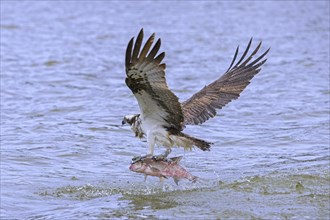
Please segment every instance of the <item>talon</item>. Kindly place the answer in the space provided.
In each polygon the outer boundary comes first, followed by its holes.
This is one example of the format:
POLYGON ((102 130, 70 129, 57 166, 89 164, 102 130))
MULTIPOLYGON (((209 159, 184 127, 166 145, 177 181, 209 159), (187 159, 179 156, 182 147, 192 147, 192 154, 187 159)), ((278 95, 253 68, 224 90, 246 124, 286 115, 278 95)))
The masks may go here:
POLYGON ((140 156, 136 156, 132 158, 132 160, 131 164, 133 164, 137 162, 142 160, 142 157, 140 156))
POLYGON ((165 161, 167 158, 163 155, 155 155, 157 156, 153 156, 152 159, 158 161, 165 161))
POLYGON ((136 160, 142 157, 140 156, 136 156, 132 158, 132 161, 136 160))
POLYGON ((163 154, 152 156, 152 159, 156 161, 168 161, 167 156, 171 153, 171 149, 167 149, 163 154))
POLYGON ((171 148, 170 148, 166 149, 166 150, 163 155, 165 159, 166 157, 167 159, 167 157, 171 152, 172 151, 171 148))
POLYGON ((132 163, 131 161, 132 164, 138 162, 138 161, 142 161, 147 158, 153 156, 149 154, 142 156, 136 156, 132 158, 132 163))

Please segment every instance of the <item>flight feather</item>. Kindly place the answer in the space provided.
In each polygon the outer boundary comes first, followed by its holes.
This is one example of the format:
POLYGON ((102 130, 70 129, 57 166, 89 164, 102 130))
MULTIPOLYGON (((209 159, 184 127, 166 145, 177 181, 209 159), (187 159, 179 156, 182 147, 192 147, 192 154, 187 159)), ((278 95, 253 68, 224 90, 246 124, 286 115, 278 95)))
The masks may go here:
POLYGON ((166 65, 162 61, 165 55, 164 51, 157 56, 161 43, 160 38, 152 48, 152 46, 154 39, 154 34, 152 34, 146 42, 141 51, 141 49, 143 38, 143 29, 141 29, 136 41, 132 38, 127 46, 125 63, 126 65, 126 74, 127 76, 125 81, 128 87, 130 88, 137 100, 141 111, 141 116, 145 118, 147 117, 152 118, 160 123, 167 128, 173 128, 179 131, 183 129, 182 125, 184 120, 182 108, 177 96, 169 90, 165 77, 165 71, 166 65))
POLYGON ((270 49, 267 50, 261 55, 254 60, 252 60, 254 55, 257 53, 261 46, 261 41, 254 51, 248 56, 247 55, 251 45, 252 37, 248 45, 243 54, 237 63, 235 63, 239 51, 239 47, 237 47, 234 57, 227 71, 218 79, 206 86, 187 100, 182 103, 182 107, 184 115, 184 125, 195 124, 199 124, 203 123, 216 115, 216 110, 220 109, 233 100, 237 99, 253 77, 260 71, 260 67, 266 62, 266 59, 262 60, 270 49))

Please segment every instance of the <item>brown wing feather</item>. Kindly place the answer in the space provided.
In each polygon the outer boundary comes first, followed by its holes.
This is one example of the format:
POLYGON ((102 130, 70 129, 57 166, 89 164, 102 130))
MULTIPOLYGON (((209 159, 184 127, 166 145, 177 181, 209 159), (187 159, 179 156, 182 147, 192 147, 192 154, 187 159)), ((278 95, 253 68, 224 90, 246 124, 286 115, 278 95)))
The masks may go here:
POLYGON ((250 62, 261 47, 261 41, 251 55, 246 58, 251 45, 252 37, 247 47, 239 61, 234 65, 237 55, 239 51, 239 47, 237 47, 234 57, 228 70, 217 80, 202 89, 187 100, 182 103, 182 107, 184 114, 184 125, 195 124, 200 124, 206 121, 210 118, 216 116, 216 109, 220 109, 233 100, 237 99, 242 91, 246 88, 252 78, 261 70, 260 67, 265 63, 267 59, 262 60, 268 52, 269 49, 257 58, 251 62, 250 62))
POLYGON ((164 51, 156 57, 161 44, 160 38, 156 43, 149 53, 149 51, 154 41, 154 34, 151 35, 140 52, 143 39, 143 29, 141 29, 134 46, 134 38, 131 39, 127 47, 125 60, 127 77, 125 82, 137 99, 141 112, 141 116, 152 118, 163 125, 164 127, 173 128, 181 131, 184 119, 181 105, 177 96, 168 89, 165 77, 165 70, 166 66, 165 63, 161 63, 165 55, 164 51))

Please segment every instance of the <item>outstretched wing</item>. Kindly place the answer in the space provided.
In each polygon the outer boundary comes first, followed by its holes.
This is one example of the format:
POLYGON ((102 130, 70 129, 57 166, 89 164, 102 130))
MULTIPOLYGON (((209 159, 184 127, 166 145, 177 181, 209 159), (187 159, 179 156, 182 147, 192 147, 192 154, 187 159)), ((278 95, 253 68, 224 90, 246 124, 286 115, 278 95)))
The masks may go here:
POLYGON ((161 44, 160 38, 153 47, 150 52, 149 52, 154 40, 154 34, 151 35, 140 52, 140 50, 143 38, 143 30, 142 28, 134 45, 134 38, 131 39, 127 47, 125 64, 127 77, 125 81, 128 87, 130 88, 137 100, 141 111, 142 118, 148 118, 165 127, 174 128, 181 131, 184 119, 182 109, 177 96, 168 89, 165 77, 165 70, 166 66, 165 63, 161 63, 166 53, 163 52, 156 56, 161 44))
POLYGON ((237 47, 234 57, 230 66, 226 72, 218 79, 202 89, 187 100, 182 103, 182 105, 184 116, 184 125, 195 124, 200 124, 206 121, 210 118, 216 116, 216 109, 220 109, 233 100, 238 98, 240 93, 246 88, 252 78, 261 70, 260 67, 265 63, 267 59, 262 60, 268 52, 269 49, 264 52, 261 56, 253 60, 253 56, 257 53, 261 46, 261 41, 251 55, 246 58, 246 57, 251 45, 252 37, 245 51, 239 61, 234 65, 240 47, 237 47))

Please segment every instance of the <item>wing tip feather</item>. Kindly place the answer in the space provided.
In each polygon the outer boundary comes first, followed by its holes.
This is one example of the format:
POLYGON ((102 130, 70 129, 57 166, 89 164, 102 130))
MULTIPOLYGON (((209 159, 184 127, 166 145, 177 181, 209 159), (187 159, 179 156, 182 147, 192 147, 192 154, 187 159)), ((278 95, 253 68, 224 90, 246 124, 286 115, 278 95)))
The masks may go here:
POLYGON ((248 53, 252 44, 253 37, 251 37, 247 45, 247 46, 239 60, 235 63, 238 55, 239 47, 237 47, 232 61, 228 69, 225 74, 204 88, 182 103, 184 112, 185 119, 184 123, 185 125, 194 124, 201 124, 210 118, 214 117, 214 113, 213 110, 220 109, 232 101, 240 97, 240 93, 245 89, 255 75, 261 71, 261 67, 268 59, 264 58, 271 48, 269 48, 254 60, 253 57, 260 49, 262 45, 262 41, 261 40, 249 56, 248 53), (219 98, 215 100, 210 95, 210 90, 217 91, 219 98), (200 101, 203 97, 213 101, 208 105, 200 101), (209 109, 210 105, 213 109, 209 109))

